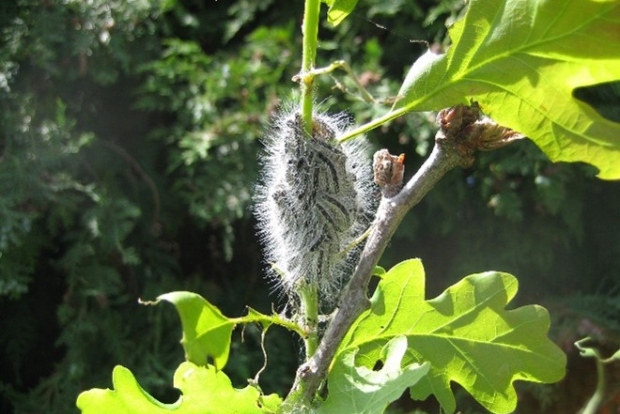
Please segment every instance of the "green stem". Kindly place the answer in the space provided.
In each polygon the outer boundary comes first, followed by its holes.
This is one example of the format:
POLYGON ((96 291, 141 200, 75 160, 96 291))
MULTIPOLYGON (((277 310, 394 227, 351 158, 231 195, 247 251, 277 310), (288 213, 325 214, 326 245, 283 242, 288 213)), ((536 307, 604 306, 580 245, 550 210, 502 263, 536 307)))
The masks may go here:
MULTIPOLYGON (((317 330, 318 320, 318 298, 316 285, 305 284, 299 288, 301 304, 300 310, 303 320, 303 326, 305 333, 303 337, 305 343, 306 355, 305 362, 308 363, 315 353, 318 347, 318 334, 317 330)), ((307 383, 301 383, 296 389, 292 390, 278 410, 278 414, 297 412, 300 403, 302 406, 308 392, 307 383)))
POLYGON ((318 346, 318 337, 317 328, 319 315, 318 312, 318 297, 317 286, 313 284, 307 284, 300 288, 301 308, 301 313, 304 320, 303 322, 306 333, 304 339, 306 351, 306 361, 310 359, 314 354, 318 346))
POLYGON ((345 132, 342 136, 338 137, 338 142, 342 143, 354 138, 356 136, 365 133, 382 125, 394 119, 404 115, 409 112, 407 108, 403 107, 389 112, 384 115, 354 129, 345 132))
POLYGON ((306 74, 307 75, 317 76, 318 75, 329 74, 333 72, 337 69, 341 69, 345 71, 349 77, 355 83, 358 90, 362 95, 365 102, 370 103, 375 103, 375 100, 371 94, 369 93, 356 76, 349 64, 343 60, 339 60, 333 62, 327 67, 313 69, 312 71, 306 74))
MULTIPOLYGON (((318 29, 321 0, 305 0, 304 18, 302 30, 303 34, 302 66, 301 71, 297 77, 301 87, 301 113, 304 124, 304 130, 308 136, 312 136, 313 124, 313 82, 315 74, 313 72, 315 65, 318 40, 318 29)), ((299 289, 301 305, 300 311, 303 327, 305 332, 304 339, 306 351, 306 363, 312 358, 318 347, 318 334, 317 330, 318 320, 318 291, 316 285, 303 284, 299 289)), ((301 384, 297 389, 292 391, 278 410, 278 413, 287 413, 297 410, 298 406, 304 398, 307 392, 306 384, 301 384)))
MULTIPOLYGON (((303 27, 303 40, 302 63, 300 78, 302 96, 301 100, 302 116, 306 133, 310 136, 312 134, 313 92, 313 80, 315 75, 312 72, 315 66, 318 40, 318 32, 320 8, 321 0, 305 0, 305 5, 303 27)), ((310 359, 316 350, 318 345, 317 329, 318 319, 318 300, 317 287, 313 285, 305 285, 300 288, 301 306, 301 314, 308 332, 305 342, 306 348, 306 360, 310 359)))
POLYGON ((320 0, 306 0, 305 5, 303 27, 303 39, 302 66, 300 75, 301 89, 302 95, 301 99, 302 117, 304 121, 306 134, 311 135, 312 131, 313 88, 314 75, 309 73, 314 69, 316 58, 318 39, 318 31, 320 7, 320 0))
POLYGON ((604 399, 605 393, 606 384, 605 373, 605 366, 597 352, 595 358, 597 373, 597 384, 596 389, 594 393, 588 401, 586 405, 581 412, 581 414, 596 414, 599 408, 602 404, 604 399))

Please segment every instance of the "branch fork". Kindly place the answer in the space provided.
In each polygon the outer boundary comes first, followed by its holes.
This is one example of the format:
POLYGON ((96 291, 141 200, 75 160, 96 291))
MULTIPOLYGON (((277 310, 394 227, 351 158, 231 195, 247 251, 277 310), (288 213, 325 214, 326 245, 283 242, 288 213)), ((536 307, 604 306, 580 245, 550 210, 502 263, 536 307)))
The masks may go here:
POLYGON ((435 145, 429 157, 411 179, 401 188, 404 169, 404 156, 393 156, 386 150, 380 150, 374 157, 375 181, 382 187, 383 197, 377 210, 371 230, 357 266, 340 299, 340 306, 336 310, 316 350, 307 362, 299 367, 293 387, 282 408, 296 412, 296 408, 308 406, 325 380, 330 365, 342 340, 353 323, 371 305, 366 293, 369 281, 387 245, 407 212, 422 200, 425 195, 430 191, 447 172, 456 167, 468 167, 473 164, 475 150, 490 150, 506 145, 523 136, 507 128, 502 127, 481 114, 478 104, 474 103, 470 106, 461 105, 445 109, 439 112, 437 119, 440 128, 435 137, 435 145))

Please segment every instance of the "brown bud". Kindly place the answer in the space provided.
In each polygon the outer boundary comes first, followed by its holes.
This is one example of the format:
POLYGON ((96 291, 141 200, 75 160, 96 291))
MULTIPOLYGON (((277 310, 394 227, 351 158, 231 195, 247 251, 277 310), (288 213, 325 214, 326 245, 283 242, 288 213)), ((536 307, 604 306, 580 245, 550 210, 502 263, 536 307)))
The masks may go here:
POLYGON ((382 188, 383 195, 386 197, 391 197, 397 194, 402 186, 404 173, 404 163, 405 155, 403 154, 397 156, 391 155, 387 149, 383 149, 376 152, 373 157, 374 182, 382 188))
POLYGON ((474 161, 474 154, 476 150, 490 150, 499 148, 524 137, 522 134, 500 125, 482 114, 479 106, 475 102, 470 106, 460 105, 444 109, 438 113, 437 122, 440 128, 436 135, 437 144, 453 146, 461 159, 460 163, 461 167, 470 167, 474 161))

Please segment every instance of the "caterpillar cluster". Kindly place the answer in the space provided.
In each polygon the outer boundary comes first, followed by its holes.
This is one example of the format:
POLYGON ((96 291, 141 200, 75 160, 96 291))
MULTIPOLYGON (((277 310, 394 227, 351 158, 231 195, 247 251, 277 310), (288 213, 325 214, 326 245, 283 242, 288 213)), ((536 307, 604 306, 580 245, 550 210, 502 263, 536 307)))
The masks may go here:
POLYGON ((321 303, 330 304, 342 284, 351 273, 358 260, 363 243, 353 246, 355 241, 366 231, 372 219, 375 201, 371 164, 364 139, 357 139, 340 145, 335 139, 348 125, 346 116, 317 113, 313 116, 312 136, 307 136, 304 132, 302 118, 297 110, 277 118, 271 131, 265 139, 265 153, 262 159, 262 179, 257 189, 255 210, 271 276, 279 287, 290 297, 294 298, 301 283, 316 285, 321 295, 321 303))

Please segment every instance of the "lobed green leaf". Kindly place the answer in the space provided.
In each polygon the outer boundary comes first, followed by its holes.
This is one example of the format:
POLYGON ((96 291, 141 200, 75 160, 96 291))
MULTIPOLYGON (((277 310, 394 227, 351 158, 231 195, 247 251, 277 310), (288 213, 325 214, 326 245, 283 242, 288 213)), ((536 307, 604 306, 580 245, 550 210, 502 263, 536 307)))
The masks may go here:
POLYGON ((453 44, 445 54, 439 55, 429 51, 414 63, 401 88, 398 100, 383 122, 411 111, 437 110, 472 100, 479 102, 484 112, 500 124, 528 136, 554 161, 584 161, 599 168, 598 177, 606 179, 620 179, 620 124, 605 119, 590 106, 574 97, 573 93, 576 88, 620 80, 620 3, 612 0, 573 0, 562 2, 535 0, 472 0, 465 16, 449 30, 453 44))
POLYGON ((121 366, 114 367, 113 376, 114 390, 94 389, 81 393, 77 400, 77 406, 83 414, 163 414, 173 412, 177 414, 201 414, 205 413, 218 414, 250 414, 275 413, 282 400, 276 395, 262 396, 258 389, 248 386, 242 389, 233 388, 230 379, 221 371, 210 365, 203 367, 187 362, 183 362, 174 374, 174 387, 182 391, 182 396, 174 404, 165 404, 158 401, 141 388, 130 370, 121 366))
POLYGON ((246 316, 235 318, 229 318, 223 315, 219 309, 201 296, 191 292, 179 291, 165 294, 158 297, 156 301, 149 304, 156 304, 162 300, 172 303, 176 308, 181 320, 183 332, 181 343, 185 351, 185 360, 204 367, 211 359, 216 369, 222 369, 227 363, 230 351, 232 331, 237 324, 260 323, 266 330, 273 324, 277 324, 297 333, 301 336, 305 335, 303 329, 298 325, 277 315, 265 315, 250 308, 246 316))
POLYGON ((157 297, 158 301, 162 300, 172 303, 176 308, 182 321, 183 336, 181 342, 185 351, 186 360, 200 366, 205 366, 211 358, 214 366, 220 370, 226 365, 229 356, 232 332, 237 323, 233 320, 224 316, 219 309, 197 294, 189 292, 172 292, 157 297))
POLYGON ((382 349, 395 338, 403 336, 408 340, 408 351, 401 362, 405 366, 415 363, 430 362, 430 372, 410 390, 412 397, 423 400, 433 393, 447 412, 453 412, 457 406, 450 386, 451 381, 456 381, 487 409, 495 413, 509 413, 515 409, 517 399, 513 384, 515 380, 549 383, 558 381, 564 376, 566 360, 562 351, 546 337, 550 323, 547 311, 540 306, 530 305, 511 310, 504 309, 517 292, 518 282, 512 275, 499 272, 487 272, 468 276, 434 299, 425 301, 425 278, 421 260, 408 260, 395 266, 383 276, 371 300, 371 308, 360 316, 346 336, 336 357, 337 361, 345 358, 354 350, 357 354, 356 363, 371 368, 382 358, 382 349))
POLYGON ((359 349, 348 349, 337 360, 328 377, 329 390, 328 399, 316 410, 316 414, 336 414, 350 412, 358 414, 383 414, 388 404, 398 399, 407 388, 414 385, 427 374, 429 367, 428 363, 421 364, 411 363, 401 368, 401 363, 407 349, 407 339, 403 337, 395 337, 386 344, 384 357, 385 363, 381 369, 375 370, 362 366, 356 366, 355 361, 359 349))

